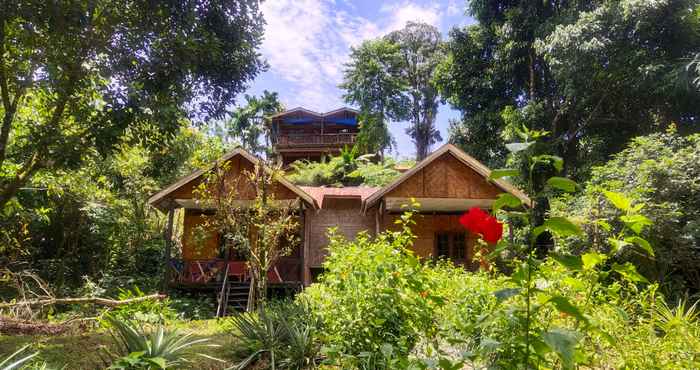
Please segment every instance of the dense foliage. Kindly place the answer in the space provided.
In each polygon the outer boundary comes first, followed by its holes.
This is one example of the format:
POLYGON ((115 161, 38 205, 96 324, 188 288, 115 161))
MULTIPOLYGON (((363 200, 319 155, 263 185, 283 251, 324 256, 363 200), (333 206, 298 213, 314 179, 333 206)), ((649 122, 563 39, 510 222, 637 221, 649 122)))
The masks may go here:
POLYGON ((618 151, 634 136, 661 130, 674 120, 681 131, 697 130, 699 90, 692 84, 694 67, 690 63, 700 50, 700 8, 696 1, 569 1, 565 2, 499 1, 469 1, 470 12, 478 24, 452 30, 448 44, 449 54, 438 70, 437 84, 443 96, 462 113, 462 119, 451 124, 450 140, 491 165, 502 165, 506 153, 504 143, 512 139, 513 128, 523 124, 533 129, 543 129, 551 132, 547 151, 564 157, 567 174, 580 178, 585 176, 591 164, 599 164, 618 151))
POLYGON ((256 49, 261 43, 264 23, 256 1, 217 1, 213 3, 198 1, 157 2, 122 1, 62 2, 22 1, 2 2, 0 14, 0 134, 0 209, 36 175, 77 168, 94 151, 105 154, 127 139, 152 147, 177 132, 182 118, 202 119, 222 117, 235 98, 265 66, 256 49), (123 136, 128 128, 135 134, 130 137, 123 136))
POLYGON ((623 261, 634 261, 641 266, 641 271, 652 280, 658 281, 667 292, 681 293, 690 288, 691 295, 700 291, 698 283, 700 260, 699 248, 700 244, 700 185, 700 135, 682 136, 673 131, 662 134, 656 134, 635 138, 628 147, 602 166, 593 168, 591 179, 586 182, 583 194, 562 198, 555 206, 553 212, 559 215, 569 214, 580 222, 586 231, 585 237, 569 240, 565 247, 577 252, 587 244, 598 250, 606 250, 605 241, 620 230, 621 225, 611 221, 621 213, 609 203, 604 201, 604 191, 609 190, 621 192, 631 199, 645 206, 639 211, 651 221, 645 236, 654 247, 655 257, 650 258, 633 253, 625 253, 617 257, 623 261), (611 224, 611 228, 601 227, 601 219, 611 224))
POLYGON ((397 163, 392 159, 373 161, 373 155, 358 156, 357 147, 350 150, 346 148, 337 156, 328 158, 319 162, 297 161, 291 165, 291 172, 286 176, 289 180, 299 185, 312 186, 369 186, 378 187, 386 185, 397 177, 399 173, 396 169, 397 163))

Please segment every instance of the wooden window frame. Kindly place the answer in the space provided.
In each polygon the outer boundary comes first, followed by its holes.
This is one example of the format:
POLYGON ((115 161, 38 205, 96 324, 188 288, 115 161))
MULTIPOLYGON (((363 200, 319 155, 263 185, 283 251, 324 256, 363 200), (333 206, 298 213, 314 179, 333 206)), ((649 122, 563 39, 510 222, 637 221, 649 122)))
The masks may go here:
POLYGON ((469 258, 468 245, 468 233, 461 231, 439 231, 435 232, 434 241, 434 259, 447 258, 457 264, 466 266, 469 258), (442 255, 439 253, 441 236, 443 237, 446 236, 448 245, 447 249, 448 251, 448 255, 442 255), (462 245, 461 249, 463 253, 460 258, 456 251, 460 242, 462 245))

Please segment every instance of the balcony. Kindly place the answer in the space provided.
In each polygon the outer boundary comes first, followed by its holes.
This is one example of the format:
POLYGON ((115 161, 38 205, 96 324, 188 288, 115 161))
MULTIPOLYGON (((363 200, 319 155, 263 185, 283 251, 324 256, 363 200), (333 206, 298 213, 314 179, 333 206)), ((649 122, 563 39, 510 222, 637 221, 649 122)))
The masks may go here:
POLYGON ((277 136, 277 147, 280 148, 308 147, 337 147, 346 145, 351 146, 355 143, 357 133, 334 133, 332 134, 285 134, 277 136))

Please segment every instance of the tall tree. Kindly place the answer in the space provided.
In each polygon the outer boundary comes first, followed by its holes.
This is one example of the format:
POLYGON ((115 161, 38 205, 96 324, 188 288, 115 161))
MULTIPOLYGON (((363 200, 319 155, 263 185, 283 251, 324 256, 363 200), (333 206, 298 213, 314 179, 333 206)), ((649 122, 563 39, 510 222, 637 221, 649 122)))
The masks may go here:
POLYGON ((409 115, 411 124, 407 132, 416 144, 417 160, 422 160, 429 154, 431 145, 443 139, 435 126, 439 99, 438 92, 434 82, 435 73, 438 65, 444 57, 444 48, 440 32, 436 27, 422 23, 408 22, 405 28, 392 32, 385 38, 398 46, 401 57, 401 67, 398 72, 407 87, 406 92, 410 100, 409 115))
POLYGON ((261 41, 264 22, 256 0, 184 1, 157 2, 141 0, 46 1, 17 0, 0 2, 0 156, 0 209, 38 172, 78 167, 87 151, 96 150, 104 153, 116 147, 128 127, 145 144, 152 145, 172 135, 179 127, 178 120, 184 116, 204 119, 223 116, 225 109, 265 65, 256 49, 261 41))
POLYGON ((480 23, 462 30, 453 30, 449 44, 450 56, 441 67, 438 79, 442 95, 463 112, 461 123, 453 123, 450 140, 468 147, 486 144, 476 156, 498 162, 503 155, 503 138, 511 137, 518 125, 550 131, 547 150, 564 157, 567 171, 572 176, 584 176, 591 164, 605 160, 610 154, 619 151, 630 137, 661 129, 672 121, 678 122, 680 130, 690 129, 699 117, 697 89, 685 88, 680 77, 688 68, 688 62, 698 51, 698 6, 695 0, 642 2, 629 0, 613 1, 579 1, 551 2, 474 0, 470 2, 470 12, 480 23))
POLYGON ((260 98, 245 94, 246 105, 234 111, 227 125, 228 136, 240 139, 243 147, 254 153, 262 154, 263 151, 270 146, 270 126, 268 120, 269 116, 281 112, 285 109, 279 100, 277 92, 270 92, 265 90, 260 98), (266 142, 261 143, 261 135, 266 142))
POLYGON ((346 102, 359 105, 360 111, 361 129, 356 146, 362 153, 381 153, 392 148, 394 142, 388 129, 388 122, 402 120, 407 118, 409 100, 405 92, 406 88, 405 82, 400 76, 402 62, 399 45, 384 39, 364 41, 360 46, 351 50, 350 60, 345 66, 343 83, 339 86, 346 91, 343 97, 346 102))

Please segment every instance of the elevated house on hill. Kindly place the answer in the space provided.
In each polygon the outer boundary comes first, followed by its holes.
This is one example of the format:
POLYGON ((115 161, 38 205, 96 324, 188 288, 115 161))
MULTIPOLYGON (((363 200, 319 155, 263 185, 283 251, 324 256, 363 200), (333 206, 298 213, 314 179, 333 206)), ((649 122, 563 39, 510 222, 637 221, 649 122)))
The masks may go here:
MULTIPOLYGON (((297 288, 309 285, 322 270, 328 244, 327 229, 333 227, 350 239, 363 230, 373 234, 395 227, 395 221, 403 211, 402 206, 415 198, 421 205, 414 229, 417 238, 413 246, 415 253, 424 258, 448 258, 470 270, 476 268, 472 262, 475 238, 458 223, 459 216, 473 206, 489 208, 499 193, 508 192, 519 198, 527 205, 531 202, 524 193, 503 180, 489 180, 490 170, 475 159, 454 146, 446 144, 389 184, 381 188, 365 187, 312 187, 298 186, 283 178, 279 179, 273 190, 275 199, 293 203, 298 209, 301 245, 288 256, 282 258, 268 274, 272 286, 297 288)), ((207 169, 196 171, 165 188, 150 198, 148 203, 169 215, 167 240, 171 240, 175 211, 181 212, 181 235, 177 257, 171 256, 171 248, 167 248, 166 262, 170 267, 170 285, 192 287, 221 286, 222 271, 229 271, 228 281, 233 281, 244 305, 249 287, 244 260, 223 251, 219 235, 213 232, 203 238, 195 236, 195 230, 203 221, 203 215, 217 210, 206 208, 194 201, 193 190, 203 179, 207 169), (229 260, 222 259, 227 254, 231 256, 229 260)), ((258 164, 260 160, 242 149, 237 149, 218 159, 218 163, 229 162, 227 176, 234 178, 258 164)), ((304 153, 309 159, 332 147, 302 141, 298 147, 308 151, 289 151, 278 153, 289 162, 296 154, 304 153)), ((248 202, 255 197, 255 189, 240 192, 241 202, 248 202)), ((277 149, 295 149, 285 138, 275 144, 277 149)), ((281 123, 278 139, 291 134, 285 126, 294 122, 281 123)), ((306 112, 297 112, 301 115, 279 115, 275 117, 310 117, 306 112)), ((332 117, 345 117, 350 111, 337 110, 332 117)), ((335 122, 333 129, 338 130, 340 126, 335 122)), ((336 131, 333 135, 347 134, 336 131)))
POLYGON ((304 159, 314 161, 320 160, 323 156, 332 155, 337 155, 344 146, 353 146, 359 130, 358 111, 348 108, 342 108, 324 113, 319 113, 299 107, 271 116, 271 139, 274 151, 285 166, 297 160, 304 159))

